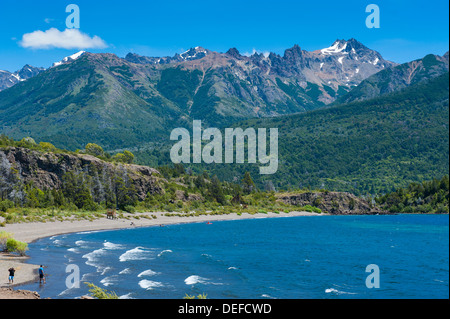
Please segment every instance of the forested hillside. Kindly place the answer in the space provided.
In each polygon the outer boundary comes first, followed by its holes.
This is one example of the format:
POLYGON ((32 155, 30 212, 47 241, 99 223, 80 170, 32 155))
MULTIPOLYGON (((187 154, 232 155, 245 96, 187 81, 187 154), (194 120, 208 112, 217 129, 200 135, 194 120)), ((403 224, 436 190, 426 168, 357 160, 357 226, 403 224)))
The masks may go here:
MULTIPOLYGON (((436 78, 378 98, 313 111, 302 114, 266 119, 249 120, 236 124, 235 127, 278 128, 279 134, 279 169, 275 175, 259 175, 259 164, 241 164, 187 165, 195 171, 207 170, 225 180, 240 180, 244 171, 250 171, 258 187, 279 190, 309 187, 352 192, 358 194, 379 194, 393 191, 399 187, 406 187, 409 183, 440 178, 449 172, 448 162, 449 158, 449 78, 447 73, 436 78)), ((148 150, 136 153, 138 160, 145 163, 160 165, 169 159, 167 150, 148 150)))

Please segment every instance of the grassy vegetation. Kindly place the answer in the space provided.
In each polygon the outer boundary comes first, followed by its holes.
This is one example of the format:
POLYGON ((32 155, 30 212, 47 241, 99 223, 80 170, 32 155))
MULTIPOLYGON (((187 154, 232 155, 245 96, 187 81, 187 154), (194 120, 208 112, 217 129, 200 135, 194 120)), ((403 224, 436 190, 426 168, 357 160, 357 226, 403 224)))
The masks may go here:
POLYGON ((54 145, 48 142, 44 142, 36 143, 34 139, 30 137, 23 138, 19 142, 1 133, 0 138, 0 148, 13 147, 20 147, 45 153, 50 152, 57 154, 68 154, 72 155, 81 154, 86 154, 94 156, 104 161, 110 162, 125 163, 133 163, 135 157, 134 154, 127 150, 125 150, 121 153, 117 153, 113 155, 109 153, 104 151, 102 147, 94 143, 87 143, 84 149, 78 149, 75 151, 70 151, 63 149, 56 148, 54 145))
POLYGON ((5 251, 3 252, 17 253, 21 256, 24 256, 25 254, 28 249, 28 244, 14 239, 12 234, 8 232, 0 231, 0 252, 5 251))
POLYGON ((115 292, 109 292, 105 289, 103 289, 95 285, 96 284, 86 282, 85 284, 90 288, 89 291, 94 298, 99 299, 119 299, 119 298, 115 292))

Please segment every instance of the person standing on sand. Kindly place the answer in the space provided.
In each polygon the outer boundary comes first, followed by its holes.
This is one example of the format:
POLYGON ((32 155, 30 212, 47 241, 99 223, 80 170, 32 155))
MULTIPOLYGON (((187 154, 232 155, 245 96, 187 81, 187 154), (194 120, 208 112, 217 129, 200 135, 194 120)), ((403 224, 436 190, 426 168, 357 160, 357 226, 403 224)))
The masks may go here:
POLYGON ((8 268, 9 274, 9 284, 13 284, 14 283, 14 279, 15 271, 16 271, 12 266, 9 270, 8 268))
POLYGON ((42 281, 43 281, 45 285, 45 279, 43 267, 44 266, 40 265, 39 272, 39 281, 40 285, 42 281))

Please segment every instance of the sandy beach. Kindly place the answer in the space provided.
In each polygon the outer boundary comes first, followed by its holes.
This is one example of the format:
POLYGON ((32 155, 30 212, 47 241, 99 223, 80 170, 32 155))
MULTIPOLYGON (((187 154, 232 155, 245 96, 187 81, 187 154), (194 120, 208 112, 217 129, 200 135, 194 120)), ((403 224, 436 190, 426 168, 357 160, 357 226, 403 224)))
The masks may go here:
MULTIPOLYGON (((114 220, 102 218, 91 221, 87 220, 59 221, 40 223, 30 223, 8 224, 0 230, 12 233, 15 239, 29 243, 42 238, 63 234, 90 231, 123 229, 127 228, 146 227, 173 224, 200 222, 210 222, 226 220, 252 219, 261 218, 282 218, 300 216, 316 216, 325 214, 319 214, 307 212, 294 212, 287 213, 279 213, 253 214, 243 213, 240 215, 235 214, 213 215, 204 215, 188 217, 172 216, 165 216, 164 212, 150 214, 157 215, 157 219, 149 219, 145 218, 135 219, 118 219, 114 220)), ((40 266, 26 263, 27 257, 19 257, 12 255, 0 254, 0 287, 8 287, 15 286, 32 281, 36 281, 37 277, 37 270, 40 266), (13 266, 17 271, 15 276, 14 285, 8 285, 8 269, 13 266)), ((0 299, 6 298, 6 296, 0 289, 0 299)), ((125 216, 132 217, 138 214, 125 215, 125 216)))

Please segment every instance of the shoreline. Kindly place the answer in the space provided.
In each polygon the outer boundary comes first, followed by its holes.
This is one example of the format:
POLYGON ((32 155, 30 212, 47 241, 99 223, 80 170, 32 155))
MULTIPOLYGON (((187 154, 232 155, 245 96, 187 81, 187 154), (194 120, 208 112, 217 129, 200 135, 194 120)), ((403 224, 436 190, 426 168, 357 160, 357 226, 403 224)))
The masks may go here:
MULTIPOLYGON (((220 215, 204 215, 187 217, 173 216, 164 216, 165 212, 151 213, 157 216, 156 220, 143 218, 137 219, 124 219, 112 220, 105 217, 91 221, 87 220, 60 221, 24 223, 14 224, 8 224, 0 230, 12 233, 15 239, 21 241, 28 243, 32 243, 40 239, 60 235, 96 231, 105 231, 146 227, 203 222, 212 222, 250 219, 273 218, 282 218, 302 216, 323 216, 328 214, 321 214, 308 212, 295 211, 288 213, 275 213, 269 212, 265 214, 260 213, 256 214, 242 213, 240 216, 235 213, 220 215)), ((9 254, 0 253, 0 287, 16 287, 28 283, 36 281, 38 265, 27 263, 28 257, 20 257, 9 254), (7 270, 11 267, 15 267, 17 271, 12 285, 8 284, 7 270)), ((136 214, 129 214, 128 217, 140 216, 136 214)), ((1 293, 0 299, 3 299, 1 293)))
MULTIPOLYGON (((288 213, 274 213, 270 212, 253 214, 245 213, 238 215, 234 213, 218 215, 205 215, 185 217, 175 216, 163 216, 168 212, 162 212, 150 213, 157 216, 156 220, 143 218, 137 219, 120 219, 112 220, 105 217, 94 220, 68 220, 62 221, 40 222, 8 224, 4 227, 0 228, 0 230, 12 233, 14 239, 28 243, 32 243, 40 239, 53 236, 90 231, 103 231, 156 226, 202 222, 207 222, 267 218, 281 218, 303 216, 325 216, 330 214, 322 213, 316 213, 300 211, 293 211, 288 213)), ((137 214, 127 214, 126 217, 140 216, 137 214)))

